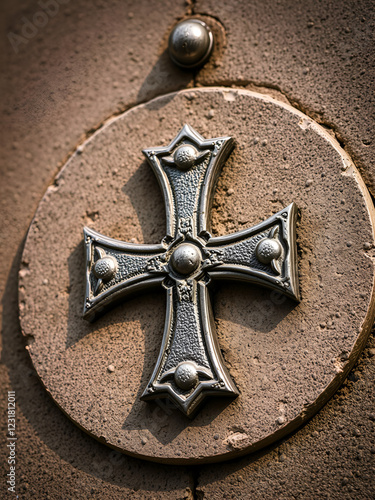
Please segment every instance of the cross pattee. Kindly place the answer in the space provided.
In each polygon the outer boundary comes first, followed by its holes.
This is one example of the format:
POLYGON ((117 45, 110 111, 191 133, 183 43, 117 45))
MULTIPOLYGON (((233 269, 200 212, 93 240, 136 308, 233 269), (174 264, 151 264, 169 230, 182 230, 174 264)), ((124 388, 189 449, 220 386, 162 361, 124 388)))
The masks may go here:
POLYGON ((295 300, 299 300, 295 231, 297 209, 294 203, 254 227, 222 237, 212 237, 209 231, 209 212, 213 189, 221 167, 233 147, 233 138, 223 137, 206 140, 186 124, 169 146, 147 149, 143 151, 159 182, 165 200, 167 228, 165 237, 159 245, 141 245, 122 242, 102 235, 89 228, 84 227, 84 237, 86 257, 86 289, 84 318, 92 320, 109 305, 129 294, 157 285, 165 287, 167 298, 166 317, 161 349, 151 378, 142 396, 143 400, 169 398, 187 415, 192 416, 207 396, 229 396, 236 397, 239 393, 223 361, 217 339, 207 285, 214 279, 229 279, 246 281, 274 289, 295 300))

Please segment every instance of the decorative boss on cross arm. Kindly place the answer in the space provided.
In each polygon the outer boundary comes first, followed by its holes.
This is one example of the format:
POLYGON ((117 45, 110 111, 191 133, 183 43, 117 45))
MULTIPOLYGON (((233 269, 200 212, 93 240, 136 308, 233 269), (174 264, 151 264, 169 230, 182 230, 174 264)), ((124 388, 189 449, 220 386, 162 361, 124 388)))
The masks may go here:
POLYGON ((143 400, 169 397, 186 415, 191 416, 207 396, 231 396, 236 397, 239 393, 224 364, 217 339, 207 286, 214 279, 229 279, 246 281, 271 288, 299 301, 295 232, 297 209, 293 203, 267 220, 245 230, 225 236, 212 237, 208 230, 210 202, 219 170, 233 147, 233 138, 223 137, 206 140, 186 124, 169 146, 143 150, 159 182, 165 200, 167 225, 166 236, 159 245, 130 244, 104 236, 89 228, 83 228, 86 257, 86 292, 83 318, 92 320, 108 306, 123 297, 156 285, 163 285, 167 294, 166 318, 161 348, 151 379, 142 396, 143 400))

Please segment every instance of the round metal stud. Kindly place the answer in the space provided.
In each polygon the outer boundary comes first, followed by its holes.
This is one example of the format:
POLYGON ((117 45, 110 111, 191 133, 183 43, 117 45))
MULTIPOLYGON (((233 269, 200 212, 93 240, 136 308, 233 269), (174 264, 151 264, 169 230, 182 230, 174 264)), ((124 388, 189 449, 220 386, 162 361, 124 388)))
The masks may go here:
POLYGON ((201 261, 201 256, 199 251, 196 246, 191 244, 185 243, 176 248, 173 253, 171 257, 171 264, 173 269, 178 273, 184 275, 188 275, 197 269, 201 261))
POLYGON ((180 170, 187 170, 193 166, 197 157, 197 153, 196 149, 192 146, 188 145, 184 145, 179 147, 174 153, 173 157, 176 165, 180 170))
POLYGON ((109 255, 97 260, 95 263, 93 271, 96 278, 101 279, 104 281, 109 281, 113 278, 116 273, 117 269, 117 262, 115 258, 109 255))
POLYGON ((178 365, 174 374, 174 379, 176 384, 180 389, 185 390, 189 390, 193 388, 197 384, 199 379, 197 371, 195 367, 194 363, 187 361, 188 362, 183 362, 178 365))
POLYGON ((256 252, 256 256, 259 261, 264 264, 271 264, 272 260, 277 259, 280 257, 282 249, 280 244, 277 239, 267 238, 263 238, 257 245, 255 252, 256 252))
POLYGON ((188 19, 177 24, 173 29, 169 38, 169 55, 174 63, 184 68, 193 68, 202 65, 208 58, 212 50, 213 44, 213 36, 211 31, 207 24, 200 20, 196 19, 188 19))

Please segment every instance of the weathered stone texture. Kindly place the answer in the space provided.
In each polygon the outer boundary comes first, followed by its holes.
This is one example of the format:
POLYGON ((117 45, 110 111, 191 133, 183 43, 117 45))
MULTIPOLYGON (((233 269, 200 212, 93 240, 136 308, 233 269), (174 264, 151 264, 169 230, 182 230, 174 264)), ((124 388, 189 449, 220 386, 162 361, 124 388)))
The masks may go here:
MULTIPOLYGON (((230 464, 203 466, 198 473, 197 469, 155 465, 129 458, 122 458, 78 429, 55 405, 44 390, 25 351, 18 322, 17 299, 17 280, 22 242, 33 214, 46 188, 73 149, 108 117, 140 101, 194 84, 193 76, 173 67, 164 53, 169 30, 177 20, 192 10, 217 17, 227 29, 227 47, 220 46, 213 60, 217 63, 198 73, 196 82, 203 85, 220 84, 251 87, 255 82, 265 87, 264 92, 277 93, 334 130, 360 169, 370 190, 374 193, 373 139, 374 119, 373 90, 373 1, 305 2, 224 2, 220 1, 199 3, 136 1, 72 1, 60 6, 59 13, 15 54, 6 36, 11 31, 21 34, 24 16, 30 19, 41 9, 36 1, 3 0, 2 5, 1 74, 2 108, 0 207, 0 243, 1 247, 0 288, 2 294, 1 401, 2 416, 6 400, 3 392, 14 388, 18 396, 17 412, 19 491, 20 498, 80 499, 95 498, 192 498, 195 489, 197 498, 372 498, 375 494, 373 459, 375 448, 374 425, 374 345, 372 339, 345 385, 308 425, 274 449, 230 464)), ((140 226, 147 236, 156 236, 142 219, 140 226)), ((0 461, 2 478, 7 471, 2 448, 0 461)))
POLYGON ((199 89, 161 97, 128 111, 99 131, 73 156, 41 201, 30 229, 22 258, 20 284, 21 327, 30 340, 28 348, 39 375, 54 399, 74 421, 101 440, 137 456, 178 463, 223 459, 260 447, 290 431, 314 413, 322 402, 332 395, 366 340, 374 316, 372 249, 374 242, 368 195, 354 167, 329 134, 289 106, 254 93, 229 89, 199 89), (237 145, 224 166, 214 198, 212 213, 212 233, 219 236, 235 232, 265 220, 295 201, 301 214, 297 229, 298 256, 302 301, 297 305, 291 300, 274 299, 271 291, 254 286, 224 282, 217 286, 214 307, 219 343, 225 360, 241 394, 234 402, 217 400, 207 404, 191 422, 176 410, 156 420, 158 407, 140 400, 155 365, 163 333, 165 292, 160 288, 141 298, 126 301, 91 325, 82 319, 85 264, 83 256, 82 229, 84 225, 118 240, 155 244, 160 242, 165 233, 165 209, 154 173, 142 157, 142 148, 151 144, 168 144, 185 122, 208 138, 231 134, 237 145), (108 373, 109 364, 117 369, 108 373))

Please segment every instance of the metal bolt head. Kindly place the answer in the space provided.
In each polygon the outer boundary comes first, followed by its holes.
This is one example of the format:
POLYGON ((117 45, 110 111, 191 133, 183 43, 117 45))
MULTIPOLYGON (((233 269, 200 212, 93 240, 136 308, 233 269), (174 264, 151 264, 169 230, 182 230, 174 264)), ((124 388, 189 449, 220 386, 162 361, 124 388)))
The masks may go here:
POLYGON ((182 145, 175 151, 174 156, 174 160, 177 167, 181 170, 187 170, 193 166, 195 162, 197 156, 197 152, 193 146, 187 145, 182 145))
POLYGON ((212 50, 213 44, 213 36, 211 30, 203 21, 196 19, 188 19, 177 24, 172 31, 169 38, 169 55, 174 63, 184 68, 193 68, 202 65, 208 58, 212 50))
POLYGON ((268 238, 263 238, 258 244, 256 248, 256 254, 257 258, 261 263, 265 264, 269 264, 272 260, 277 259, 280 257, 282 251, 280 243, 276 239, 268 238))
POLYGON ((101 279, 106 282, 112 279, 116 273, 117 269, 117 262, 115 258, 108 255, 96 261, 93 271, 96 278, 101 279))
POLYGON ((189 390, 193 388, 197 384, 199 379, 198 377, 198 373, 193 362, 187 361, 179 364, 174 374, 175 383, 180 389, 185 390, 189 390))
POLYGON ((171 264, 173 269, 178 273, 184 275, 188 275, 197 269, 201 261, 201 256, 199 251, 197 247, 192 244, 184 243, 175 249, 171 257, 171 264))

